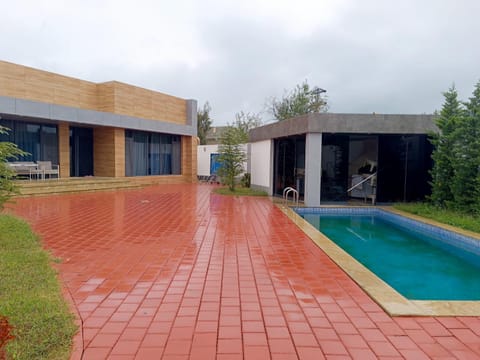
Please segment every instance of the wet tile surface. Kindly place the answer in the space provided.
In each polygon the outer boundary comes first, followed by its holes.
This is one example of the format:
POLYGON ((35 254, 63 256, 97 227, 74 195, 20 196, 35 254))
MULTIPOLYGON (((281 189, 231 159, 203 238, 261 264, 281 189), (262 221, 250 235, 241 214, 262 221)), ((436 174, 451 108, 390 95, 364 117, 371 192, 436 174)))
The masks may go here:
POLYGON ((62 260, 58 266, 61 277, 73 299, 82 321, 83 349, 78 349, 74 356, 92 359, 377 359, 480 358, 480 317, 390 317, 268 199, 218 196, 212 193, 213 186, 203 185, 166 185, 136 190, 18 199, 13 211, 29 221, 40 236, 45 247, 62 260))

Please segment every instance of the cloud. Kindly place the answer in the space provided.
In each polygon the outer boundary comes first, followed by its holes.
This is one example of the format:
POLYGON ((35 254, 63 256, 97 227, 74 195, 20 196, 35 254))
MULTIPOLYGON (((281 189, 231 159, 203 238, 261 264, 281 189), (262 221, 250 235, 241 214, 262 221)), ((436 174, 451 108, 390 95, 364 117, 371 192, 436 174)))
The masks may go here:
POLYGON ((310 85, 326 88, 331 112, 430 113, 440 108, 443 100, 441 93, 455 82, 461 98, 467 99, 479 77, 480 48, 476 44, 480 26, 476 16, 480 11, 480 3, 476 0, 436 0, 389 2, 374 0, 298 0, 294 3, 286 0, 201 1, 185 0, 169 1, 139 0, 135 2, 123 0, 74 0, 66 3, 60 0, 40 1, 19 0, 0 6, 4 17, 0 25, 0 53, 5 60, 96 82, 117 80, 187 98, 197 98, 200 106, 207 100, 212 104, 212 113, 217 125, 232 122, 237 111, 263 112, 267 98, 283 96, 284 91, 307 79, 310 85))

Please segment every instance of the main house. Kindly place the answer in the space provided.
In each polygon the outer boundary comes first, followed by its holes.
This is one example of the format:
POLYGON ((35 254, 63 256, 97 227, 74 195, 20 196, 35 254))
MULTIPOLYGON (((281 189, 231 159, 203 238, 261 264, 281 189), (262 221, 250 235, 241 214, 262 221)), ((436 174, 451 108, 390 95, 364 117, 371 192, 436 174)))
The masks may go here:
POLYGON ((30 154, 21 160, 30 161, 50 161, 54 164, 59 164, 60 178, 89 176, 108 177, 135 177, 136 181, 160 182, 192 182, 196 180, 197 124, 197 100, 187 100, 115 81, 100 83, 94 83, 11 63, 0 61, 0 125, 10 129, 7 135, 0 135, 0 141, 11 141, 30 154))
POLYGON ((343 201, 353 198, 382 202, 422 200, 430 192, 429 181, 429 171, 432 166, 431 154, 433 149, 428 137, 430 133, 438 131, 433 115, 338 114, 321 113, 306 115, 256 128, 250 131, 251 181, 252 187, 266 191, 271 195, 282 195, 284 188, 291 187, 298 191, 307 206, 315 206, 332 201, 343 201))

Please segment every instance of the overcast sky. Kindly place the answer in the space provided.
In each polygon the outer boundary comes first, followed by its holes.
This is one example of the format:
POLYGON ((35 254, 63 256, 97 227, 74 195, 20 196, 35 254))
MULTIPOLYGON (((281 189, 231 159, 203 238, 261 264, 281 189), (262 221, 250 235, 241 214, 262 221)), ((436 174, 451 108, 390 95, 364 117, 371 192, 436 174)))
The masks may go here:
POLYGON ((271 121, 271 115, 264 111, 268 98, 279 97, 306 79, 310 85, 326 89, 331 112, 360 113, 431 113, 442 106, 442 93, 455 83, 461 98, 465 100, 470 96, 475 83, 480 80, 480 0, 474 0, 240 0, 134 0, 30 0, 0 1, 0 59, 95 82, 116 80, 185 98, 197 99, 201 107, 206 100, 210 102, 215 126, 231 122, 238 111, 262 113, 264 121, 271 121))

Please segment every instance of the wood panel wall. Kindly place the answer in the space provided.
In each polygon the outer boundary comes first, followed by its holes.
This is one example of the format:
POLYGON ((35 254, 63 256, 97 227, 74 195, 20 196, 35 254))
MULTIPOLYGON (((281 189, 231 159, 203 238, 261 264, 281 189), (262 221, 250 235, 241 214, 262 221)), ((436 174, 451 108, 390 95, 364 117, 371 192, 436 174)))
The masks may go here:
POLYGON ((182 139, 182 175, 184 175, 188 182, 197 182, 197 148, 198 142, 197 137, 193 137, 183 136, 182 139))
POLYGON ((32 68, 3 61, 0 61, 0 95, 85 109, 102 111, 154 120, 165 121, 183 125, 187 122, 186 100, 158 92, 153 91, 115 81, 98 84, 32 68))
POLYGON ((125 174, 125 145, 124 130, 122 129, 107 127, 95 127, 94 132, 94 175, 102 177, 123 177, 125 174))
POLYGON ((59 153, 59 163, 60 177, 65 178, 70 177, 70 138, 69 127, 68 123, 62 122, 58 124, 59 153))

